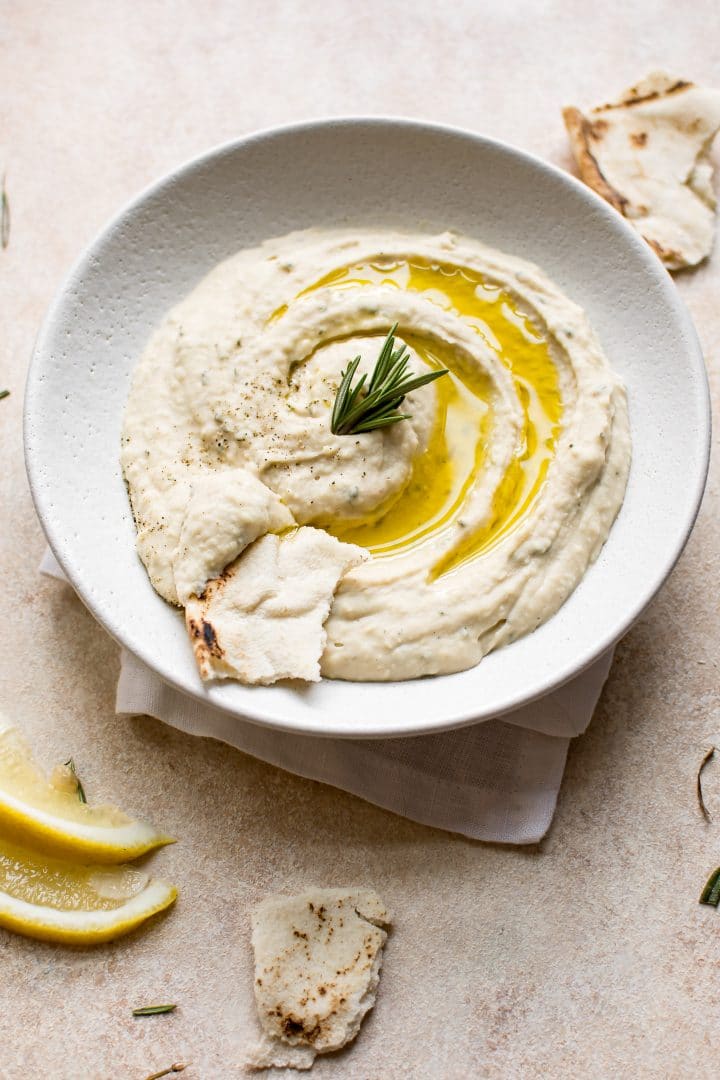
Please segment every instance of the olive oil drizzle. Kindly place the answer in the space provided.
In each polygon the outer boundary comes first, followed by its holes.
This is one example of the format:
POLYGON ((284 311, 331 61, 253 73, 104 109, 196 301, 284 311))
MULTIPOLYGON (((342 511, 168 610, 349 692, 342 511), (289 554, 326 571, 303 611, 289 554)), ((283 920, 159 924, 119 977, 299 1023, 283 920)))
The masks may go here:
MULTIPOLYGON (((557 370, 546 340, 505 291, 465 268, 416 260, 394 259, 352 265, 330 272, 299 295, 322 288, 353 289, 380 285, 417 292, 455 314, 481 336, 512 375, 524 417, 521 443, 494 495, 491 513, 484 526, 471 532, 433 567, 432 579, 489 550, 522 520, 540 493, 554 454, 562 417, 562 399, 557 370)), ((406 554, 462 521, 463 506, 469 492, 480 476, 494 421, 491 388, 484 376, 459 367, 451 349, 440 349, 410 334, 402 337, 431 368, 448 367, 451 374, 432 385, 438 401, 436 418, 427 449, 417 456, 408 486, 385 512, 361 522, 330 524, 327 529, 340 539, 366 547, 376 559, 406 554)))

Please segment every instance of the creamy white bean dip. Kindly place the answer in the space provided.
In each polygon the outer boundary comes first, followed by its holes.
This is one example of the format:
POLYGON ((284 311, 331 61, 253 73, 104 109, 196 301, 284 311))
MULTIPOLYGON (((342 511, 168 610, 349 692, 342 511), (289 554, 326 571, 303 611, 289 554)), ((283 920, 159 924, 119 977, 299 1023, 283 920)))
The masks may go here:
POLYGON ((202 675, 268 683, 285 677, 386 680, 457 671, 476 665, 487 652, 535 629, 560 607, 598 555, 622 503, 631 462, 626 395, 584 313, 535 266, 453 233, 436 236, 390 232, 313 230, 266 242, 222 262, 167 316, 150 339, 135 372, 125 416, 121 458, 138 532, 137 548, 155 589, 168 601, 186 608, 188 625, 202 675), (329 420, 342 371, 355 355, 362 356, 360 371, 371 371, 384 337, 395 322, 415 373, 444 365, 451 373, 410 394, 401 407, 412 417, 385 429, 356 435, 332 435, 329 420), (306 653, 296 664, 243 663, 252 615, 252 637, 298 648, 292 618, 307 618, 306 653), (306 578, 320 565, 333 567, 313 589, 306 578))

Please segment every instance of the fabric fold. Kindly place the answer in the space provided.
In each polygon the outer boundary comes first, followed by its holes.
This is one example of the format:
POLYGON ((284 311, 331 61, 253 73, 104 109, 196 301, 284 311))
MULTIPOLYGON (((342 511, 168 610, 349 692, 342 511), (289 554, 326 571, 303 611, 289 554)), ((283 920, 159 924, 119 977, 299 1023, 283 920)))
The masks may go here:
MULTIPOLYGON (((115 709, 119 715, 150 715, 186 733, 216 739, 286 771, 339 788, 411 820, 479 840, 521 845, 539 842, 552 823, 570 739, 582 733, 589 723, 612 662, 612 649, 568 684, 543 698, 502 717, 434 735, 380 740, 351 740, 299 735, 268 728, 202 703, 168 685, 129 652, 122 650, 115 709)), ((65 580, 61 569, 48 550, 40 567, 44 574, 65 580)))

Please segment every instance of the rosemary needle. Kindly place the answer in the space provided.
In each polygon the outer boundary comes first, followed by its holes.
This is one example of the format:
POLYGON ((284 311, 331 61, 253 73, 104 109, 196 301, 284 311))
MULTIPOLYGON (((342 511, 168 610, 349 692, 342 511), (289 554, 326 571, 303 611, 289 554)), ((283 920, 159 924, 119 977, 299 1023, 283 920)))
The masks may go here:
POLYGON ((10 207, 6 189, 5 175, 3 173, 0 197, 0 242, 3 250, 8 247, 10 235, 10 207))
POLYGON ((146 1080, 158 1080, 171 1074, 172 1073, 179 1073, 183 1071, 187 1068, 187 1064, 178 1062, 173 1064, 167 1068, 158 1072, 156 1072, 147 1077, 146 1080))
POLYGON ((172 1003, 170 1004, 162 1004, 145 1006, 134 1009, 132 1013, 133 1016, 143 1016, 160 1014, 173 1012, 177 1008, 176 1004, 172 1003))
POLYGON ((703 816, 707 822, 711 822, 711 817, 704 800, 702 784, 702 776, 706 767, 714 756, 715 752, 715 747, 711 747, 707 752, 703 758, 698 771, 696 784, 697 798, 700 809, 703 816))
POLYGON ((337 435, 352 435, 385 427, 410 418, 410 414, 397 411, 407 394, 448 373, 447 369, 435 370, 415 377, 407 371, 408 360, 407 347, 404 343, 394 349, 397 323, 389 331, 382 347, 369 381, 366 386, 366 374, 362 375, 353 388, 352 383, 361 359, 359 355, 352 360, 342 374, 331 417, 331 432, 337 435))
POLYGON ((78 798, 81 803, 87 803, 87 799, 84 790, 83 786, 78 776, 74 760, 71 758, 63 764, 69 769, 73 776, 76 786, 76 790, 78 798))
POLYGON ((709 877, 699 899, 699 903, 709 905, 717 908, 720 901, 720 866, 709 877))
POLYGON ((6 389, 0 391, 0 399, 2 399, 9 396, 10 395, 10 391, 6 389))

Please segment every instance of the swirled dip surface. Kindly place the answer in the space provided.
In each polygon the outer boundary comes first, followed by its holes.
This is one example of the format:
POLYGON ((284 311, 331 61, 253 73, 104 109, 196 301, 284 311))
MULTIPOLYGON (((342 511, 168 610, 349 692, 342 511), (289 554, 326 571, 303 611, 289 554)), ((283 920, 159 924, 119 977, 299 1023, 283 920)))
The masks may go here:
POLYGON ((138 550, 158 593, 184 608, 203 677, 230 676, 261 683, 296 674, 303 678, 400 679, 469 668, 491 650, 532 630, 558 610, 598 554, 622 502, 631 457, 625 394, 583 312, 534 266, 452 233, 434 236, 395 233, 308 231, 245 250, 218 266, 171 312, 153 335, 136 369, 125 418, 121 459, 138 530, 138 550), (409 347, 411 371, 448 367, 451 373, 409 395, 402 407, 412 419, 361 435, 331 435, 330 414, 343 368, 359 353, 362 371, 370 371, 392 324, 409 347), (257 671, 242 656, 253 617, 252 642, 303 638, 307 655, 279 671, 264 657, 257 671), (291 633, 292 619, 306 619, 308 634, 291 633))

